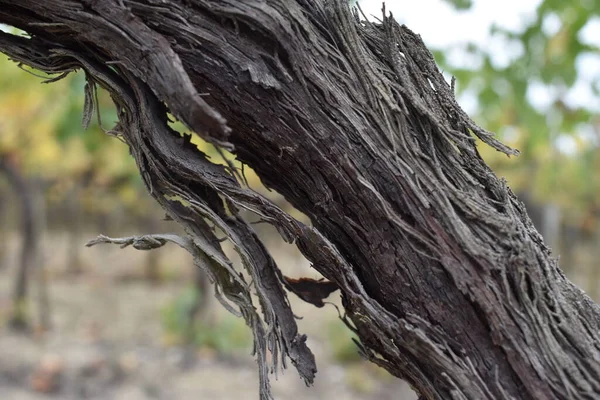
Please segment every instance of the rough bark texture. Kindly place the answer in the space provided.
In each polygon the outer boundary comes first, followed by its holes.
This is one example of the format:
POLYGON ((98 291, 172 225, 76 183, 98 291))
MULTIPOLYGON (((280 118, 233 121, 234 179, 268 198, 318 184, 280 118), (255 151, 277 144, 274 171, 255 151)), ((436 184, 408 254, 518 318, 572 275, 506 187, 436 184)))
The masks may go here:
POLYGON ((487 144, 510 155, 515 153, 476 125, 462 111, 419 36, 385 15, 377 25, 360 21, 343 0, 198 0, 0 1, 0 21, 27 31, 31 38, 0 34, 0 50, 19 62, 56 74, 83 67, 88 77, 86 120, 91 114, 96 83, 111 92, 119 111, 119 124, 109 133, 120 136, 129 146, 151 194, 187 232, 188 237, 165 236, 129 238, 127 243, 146 250, 172 240, 189 250, 215 283, 224 306, 244 317, 254 332, 263 398, 269 397, 266 351, 274 352, 272 370, 288 357, 308 384, 316 371, 314 357, 299 334, 281 284, 281 273, 249 225, 238 216, 238 208, 249 209, 278 228, 285 240, 296 243, 317 270, 340 287, 347 316, 360 337, 362 353, 395 375, 407 380, 425 399, 535 399, 596 398, 600 392, 599 307, 565 278, 519 202, 502 180, 494 175, 479 156, 472 133, 487 144), (238 181, 233 170, 213 164, 188 141, 167 128, 167 110, 208 141, 230 149, 271 187, 311 218, 312 226, 305 226, 238 181), (246 274, 235 271, 216 240, 213 225, 225 233, 242 257, 246 274), (262 317, 252 303, 251 290, 258 294, 262 317))

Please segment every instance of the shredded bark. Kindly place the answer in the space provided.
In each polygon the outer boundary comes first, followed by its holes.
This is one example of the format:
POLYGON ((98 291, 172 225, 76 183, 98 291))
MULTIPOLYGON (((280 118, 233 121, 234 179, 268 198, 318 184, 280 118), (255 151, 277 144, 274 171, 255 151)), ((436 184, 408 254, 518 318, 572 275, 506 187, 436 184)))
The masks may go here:
MULTIPOLYGON (((566 279, 520 203, 502 179, 497 178, 478 155, 475 138, 508 155, 517 154, 474 123, 457 104, 454 95, 419 36, 384 13, 379 23, 369 23, 340 0, 140 0, 134 1, 0 0, 0 21, 29 32, 30 39, 0 33, 0 50, 16 61, 59 76, 81 67, 86 73, 90 95, 97 84, 112 93, 120 121, 109 133, 120 137, 129 145, 149 192, 186 231, 186 238, 166 235, 102 241, 133 244, 143 249, 171 240, 188 250, 214 281, 225 307, 243 317, 254 332, 262 399, 270 398, 268 375, 289 359, 309 385, 316 371, 315 360, 298 330, 283 287, 281 273, 250 225, 241 218, 238 209, 248 209, 276 227, 286 241, 294 242, 316 269, 340 288, 349 326, 358 333, 360 351, 371 360, 409 382, 425 399, 586 399, 600 394, 599 307, 566 279), (240 184, 232 169, 211 163, 202 152, 167 126, 168 111, 206 140, 233 152, 239 160, 253 168, 266 186, 276 190, 311 219, 312 227, 300 223, 262 196, 240 184), (240 254, 249 283, 224 255, 213 228, 222 230, 240 254), (261 315, 251 300, 257 293, 261 315), (271 366, 266 363, 267 351, 273 354, 271 366)), ((84 124, 91 112, 87 105, 84 124)))

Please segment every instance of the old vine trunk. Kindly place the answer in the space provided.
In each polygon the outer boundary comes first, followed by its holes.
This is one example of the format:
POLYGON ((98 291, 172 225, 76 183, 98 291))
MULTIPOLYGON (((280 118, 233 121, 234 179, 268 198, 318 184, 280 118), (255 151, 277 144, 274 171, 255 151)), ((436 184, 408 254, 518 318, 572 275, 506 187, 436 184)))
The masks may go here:
POLYGON ((424 399, 596 399, 600 392, 600 309, 564 276, 520 204, 503 180, 497 178, 478 155, 475 138, 509 155, 517 153, 496 141, 492 134, 476 126, 457 104, 451 87, 443 78, 419 36, 384 14, 379 23, 368 23, 343 0, 0 0, 0 22, 25 30, 30 38, 0 33, 0 50, 18 62, 59 75, 82 67, 87 75, 85 120, 92 116, 96 86, 109 90, 119 111, 119 123, 108 133, 122 137, 131 150, 150 193, 187 232, 187 236, 161 235, 114 239, 102 237, 97 241, 127 243, 146 250, 173 241, 188 250, 216 284, 217 296, 229 310, 244 317, 254 333, 263 399, 270 397, 268 374, 289 358, 307 384, 313 382, 316 360, 298 331, 281 283, 281 273, 248 223, 240 217, 238 209, 248 209, 275 226, 285 240, 295 243, 317 270, 340 287, 349 326, 357 332, 365 356, 411 384, 424 399), (312 226, 303 225, 245 186, 236 171, 211 163, 195 146, 167 127, 168 111, 206 140, 227 149, 256 171, 266 186, 275 189, 312 220, 312 226), (246 275, 234 270, 215 237, 214 225, 224 232, 241 255, 246 275), (252 304, 251 290, 258 294, 261 312, 252 304), (269 350, 275 365, 266 365, 269 350))

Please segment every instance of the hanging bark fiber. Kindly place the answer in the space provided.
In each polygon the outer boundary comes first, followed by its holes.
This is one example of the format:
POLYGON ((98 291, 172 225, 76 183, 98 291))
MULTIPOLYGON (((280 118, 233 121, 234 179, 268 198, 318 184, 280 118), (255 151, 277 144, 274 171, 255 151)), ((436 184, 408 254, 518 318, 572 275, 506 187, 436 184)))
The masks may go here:
POLYGON ((457 104, 451 86, 443 78, 419 36, 384 13, 379 23, 367 23, 342 0, 142 0, 66 1, 0 0, 0 22, 25 30, 29 38, 0 33, 0 50, 16 61, 61 76, 81 67, 87 75, 85 118, 89 122, 98 85, 110 92, 118 109, 119 123, 109 133, 120 136, 129 146, 150 193, 187 232, 185 237, 162 235, 120 239, 100 238, 150 250, 172 240, 187 249, 215 282, 219 299, 233 312, 243 316, 254 332, 262 399, 270 398, 268 376, 289 358, 307 384, 314 382, 315 359, 298 331, 282 285, 282 276, 267 250, 237 210, 247 209, 275 226, 286 241, 295 243, 317 270, 340 288, 348 322, 359 336, 362 354, 412 385, 423 399, 596 399, 600 390, 599 307, 565 278, 519 202, 502 179, 497 178, 478 155, 475 138, 510 156, 517 153, 474 124, 457 104), (234 153, 239 160, 253 168, 266 186, 276 190, 311 219, 311 227, 298 222, 262 196, 242 185, 232 169, 211 163, 192 143, 168 128, 167 111, 205 139, 234 153), (243 277, 226 258, 213 231, 214 225, 224 232, 240 254, 245 269, 243 277), (252 302, 251 292, 257 292, 261 314, 252 302), (266 364, 269 350, 274 362, 266 364))

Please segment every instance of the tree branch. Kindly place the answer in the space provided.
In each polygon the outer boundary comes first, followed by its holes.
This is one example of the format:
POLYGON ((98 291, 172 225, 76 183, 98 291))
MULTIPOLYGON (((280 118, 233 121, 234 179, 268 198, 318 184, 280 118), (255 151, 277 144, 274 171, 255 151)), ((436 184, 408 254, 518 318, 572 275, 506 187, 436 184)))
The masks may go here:
POLYGON ((361 22, 343 0, 254 0, 136 1, 12 1, 0 0, 0 20, 31 33, 31 40, 0 34, 0 50, 18 61, 49 72, 64 73, 81 66, 87 73, 89 85, 98 84, 110 91, 119 112, 119 125, 113 130, 122 132, 151 194, 175 221, 184 227, 191 243, 189 248, 254 330, 261 376, 261 397, 269 398, 265 351, 288 355, 305 381, 312 382, 315 360, 298 331, 282 287, 279 270, 250 227, 238 214, 237 207, 252 211, 275 226, 286 241, 294 242, 319 271, 341 289, 345 308, 358 333, 365 355, 411 384, 426 398, 582 398, 600 392, 600 309, 565 278, 519 202, 503 181, 497 178, 478 155, 475 138, 509 155, 517 153, 474 124, 460 107, 419 36, 384 14, 380 24, 361 22), (253 168, 267 186, 279 192, 313 221, 311 227, 299 223, 265 198, 239 184, 229 169, 213 164, 187 140, 167 128, 166 113, 170 111, 207 140, 231 148, 239 160, 253 168), (236 248, 258 294, 264 320, 255 312, 246 281, 234 270, 205 219, 221 229, 236 248))

